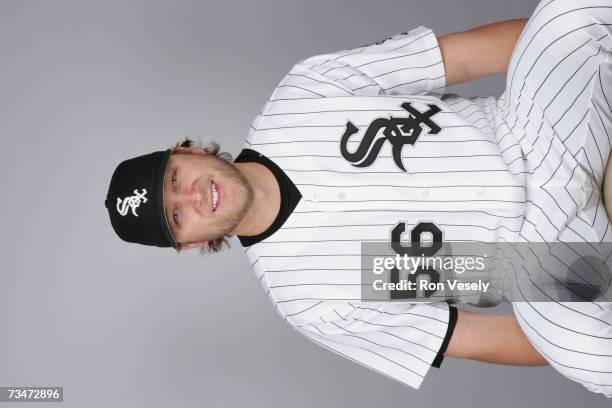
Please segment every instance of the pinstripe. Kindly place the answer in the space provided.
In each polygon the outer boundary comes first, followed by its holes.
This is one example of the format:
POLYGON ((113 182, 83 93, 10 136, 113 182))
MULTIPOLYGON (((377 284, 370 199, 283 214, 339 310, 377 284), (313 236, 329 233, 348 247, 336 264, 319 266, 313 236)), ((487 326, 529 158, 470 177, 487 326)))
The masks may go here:
MULTIPOLYGON (((594 243, 610 239, 609 225, 601 197, 601 182, 612 144, 608 130, 612 125, 612 108, 604 87, 612 81, 612 66, 604 65, 612 20, 612 7, 592 1, 549 0, 540 2, 520 36, 509 64, 505 92, 498 98, 485 96, 468 98, 443 93, 446 79, 439 46, 432 31, 421 27, 373 45, 308 58, 297 64, 279 85, 251 126, 244 147, 254 149, 275 163, 300 191, 301 199, 287 220, 274 234, 246 250, 252 268, 278 313, 310 340, 376 372, 418 388, 440 348, 449 322, 448 306, 433 297, 431 304, 369 302, 361 296, 361 242, 388 242, 391 228, 401 222, 412 227, 422 221, 433 222, 443 231, 445 241, 470 242, 565 242, 582 241, 595 248, 594 243), (440 110, 430 118, 440 129, 437 133, 427 124, 421 124, 419 138, 399 151, 405 173, 395 164, 396 154, 386 140, 369 166, 359 167, 345 159, 339 143, 350 122, 358 132, 345 143, 349 152, 356 152, 374 121, 411 119, 404 102, 423 113, 433 104, 440 110)), ((545 303, 516 302, 514 306, 519 322, 536 349, 562 374, 596 392, 612 395, 612 368, 594 366, 595 358, 610 358, 608 343, 595 343, 587 350, 579 343, 610 340, 603 327, 612 327, 612 307, 601 302, 565 303, 551 299, 545 303)), ((578 281, 590 284, 560 257, 551 257, 556 264, 566 266, 578 281)), ((529 271, 521 270, 533 290, 540 289, 529 271)), ((541 269, 555 280, 554 272, 538 260, 541 269)), ((518 254, 525 261, 538 256, 534 253, 518 254)), ((496 253, 495 260, 503 261, 506 254, 496 253)), ((485 281, 499 281, 492 274, 485 281)), ((517 296, 526 298, 519 286, 517 296)))

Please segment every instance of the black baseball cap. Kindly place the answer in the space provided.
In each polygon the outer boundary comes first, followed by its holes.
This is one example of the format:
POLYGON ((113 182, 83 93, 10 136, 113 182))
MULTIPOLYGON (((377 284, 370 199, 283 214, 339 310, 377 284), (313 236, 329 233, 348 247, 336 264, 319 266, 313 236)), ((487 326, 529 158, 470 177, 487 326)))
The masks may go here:
POLYGON ((126 160, 118 165, 111 179, 109 188, 105 202, 113 228, 119 237, 125 241, 140 244, 161 247, 178 247, 170 229, 164 207, 164 178, 171 153, 170 149, 163 151, 159 151, 126 160))

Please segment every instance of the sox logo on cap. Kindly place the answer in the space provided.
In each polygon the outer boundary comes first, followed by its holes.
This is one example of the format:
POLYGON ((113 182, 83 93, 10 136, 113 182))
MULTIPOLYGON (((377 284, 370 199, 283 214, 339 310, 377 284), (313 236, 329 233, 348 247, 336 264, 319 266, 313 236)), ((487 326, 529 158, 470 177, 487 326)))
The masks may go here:
POLYGON ((140 205, 142 203, 146 203, 148 199, 144 196, 147 194, 147 190, 143 188, 141 193, 138 192, 138 189, 133 190, 135 195, 127 197, 123 199, 117 197, 117 211, 123 216, 127 215, 129 209, 131 209, 133 215, 138 217, 136 210, 140 205))

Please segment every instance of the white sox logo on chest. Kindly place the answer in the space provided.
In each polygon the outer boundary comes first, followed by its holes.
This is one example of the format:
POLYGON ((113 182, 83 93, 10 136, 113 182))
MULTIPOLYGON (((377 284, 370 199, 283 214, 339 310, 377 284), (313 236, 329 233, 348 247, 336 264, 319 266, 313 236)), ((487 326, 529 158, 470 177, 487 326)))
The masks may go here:
POLYGON ((408 113, 408 117, 377 118, 370 123, 357 149, 353 152, 348 151, 348 143, 350 138, 360 130, 351 121, 347 122, 345 131, 341 139, 340 146, 342 156, 356 167, 368 167, 376 160, 385 142, 389 141, 392 146, 392 154, 395 163, 402 171, 406 172, 402 159, 402 149, 405 144, 414 145, 423 130, 420 124, 424 124, 430 129, 428 134, 436 134, 442 129, 430 118, 441 110, 434 104, 428 104, 429 110, 421 112, 414 108, 408 101, 401 105, 408 113), (384 136, 376 138, 380 130, 384 136))

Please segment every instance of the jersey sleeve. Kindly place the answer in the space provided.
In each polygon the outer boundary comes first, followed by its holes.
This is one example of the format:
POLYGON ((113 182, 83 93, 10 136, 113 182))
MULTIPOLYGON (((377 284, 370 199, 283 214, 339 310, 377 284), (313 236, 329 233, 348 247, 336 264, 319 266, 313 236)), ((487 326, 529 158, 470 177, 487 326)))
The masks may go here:
POLYGON ((446 84, 445 70, 437 38, 431 29, 420 26, 413 30, 393 36, 383 41, 353 49, 315 56, 302 61, 295 66, 276 89, 271 100, 345 96, 358 95, 397 95, 442 94, 446 84))
POLYGON ((457 321, 457 309, 444 303, 415 304, 384 302, 363 302, 343 304, 334 308, 314 321, 299 326, 298 330, 311 340, 327 349, 386 376, 417 389, 425 378, 430 366, 439 367, 457 321))

